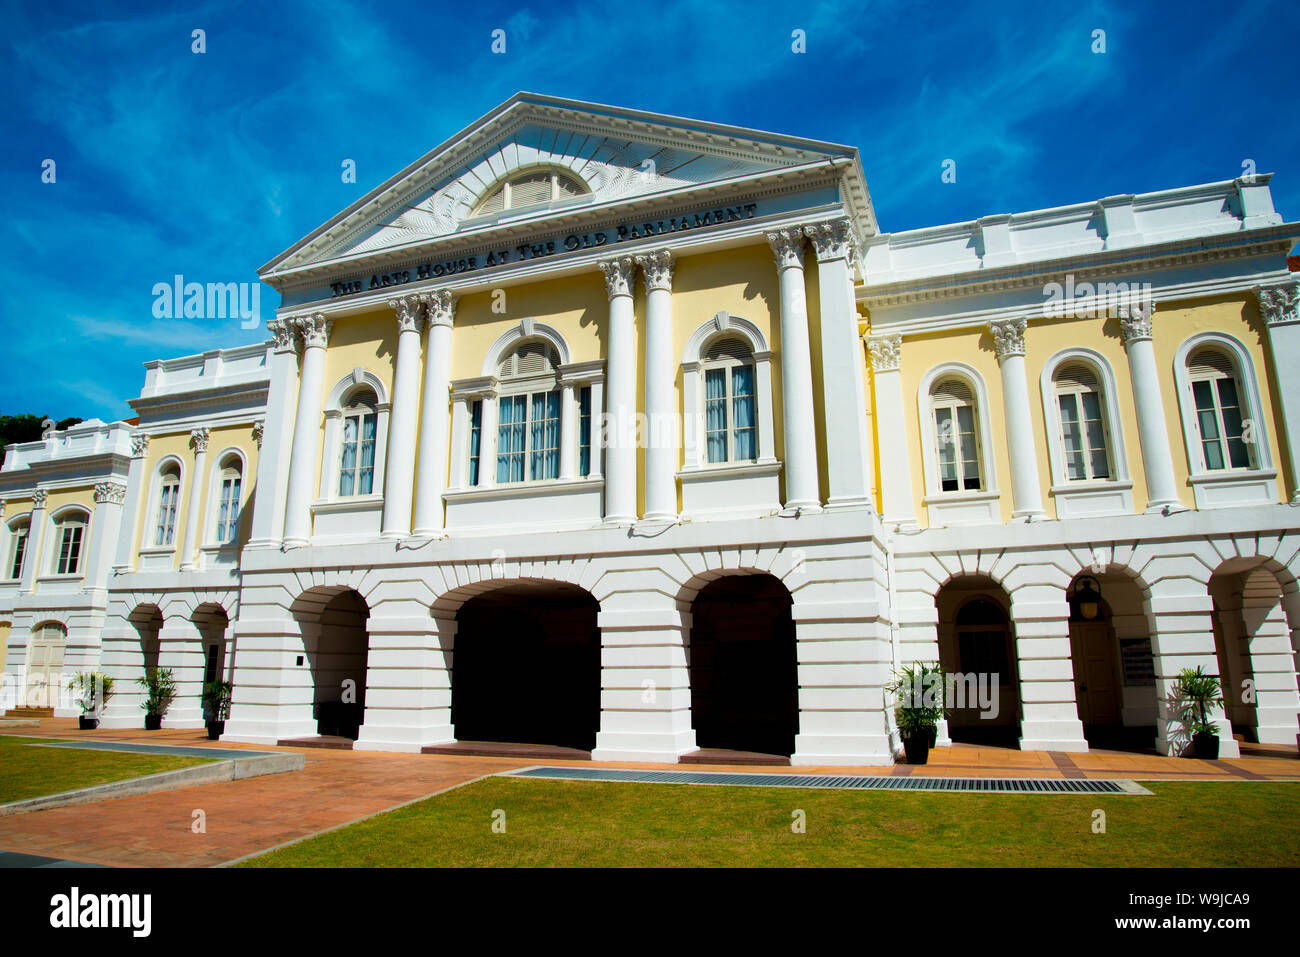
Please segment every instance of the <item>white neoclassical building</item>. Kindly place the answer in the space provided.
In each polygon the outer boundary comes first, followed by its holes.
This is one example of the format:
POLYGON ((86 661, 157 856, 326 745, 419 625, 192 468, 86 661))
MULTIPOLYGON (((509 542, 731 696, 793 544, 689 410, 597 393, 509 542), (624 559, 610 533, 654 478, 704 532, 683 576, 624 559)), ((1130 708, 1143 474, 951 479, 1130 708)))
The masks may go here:
POLYGON ((165 725, 199 727, 201 685, 224 676, 236 686, 227 738, 267 744, 316 738, 387 751, 552 746, 606 760, 690 761, 735 750, 811 765, 889 764, 898 745, 885 687, 900 664, 933 660, 987 689, 981 705, 954 709, 940 738, 1058 751, 1182 744, 1163 699, 1181 668, 1200 665, 1222 676, 1229 700, 1217 718, 1225 756, 1245 742, 1295 744, 1300 619, 1297 452, 1290 435, 1300 422, 1300 318, 1287 256, 1300 231, 1274 211, 1266 175, 893 234, 880 232, 856 149, 777 134, 521 93, 417 160, 259 270, 283 296, 266 343, 151 363, 131 424, 98 425, 114 450, 91 478, 123 490, 81 505, 98 565, 44 577, 13 557, 20 540, 33 563, 58 562, 61 545, 35 503, 73 474, 33 463, 38 450, 12 449, 0 474, 8 580, 0 585, 10 687, 24 689, 64 627, 66 664, 100 667, 124 679, 104 721, 122 727, 141 721, 132 679, 155 667, 173 668, 181 693, 165 725))

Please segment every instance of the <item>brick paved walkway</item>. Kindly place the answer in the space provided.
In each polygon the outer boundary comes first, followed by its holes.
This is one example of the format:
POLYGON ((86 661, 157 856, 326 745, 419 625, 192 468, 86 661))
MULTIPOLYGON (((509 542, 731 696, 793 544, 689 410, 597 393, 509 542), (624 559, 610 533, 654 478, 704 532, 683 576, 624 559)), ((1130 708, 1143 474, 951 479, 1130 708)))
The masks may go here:
MULTIPOLYGON (((0 818, 0 850, 114 866, 214 866, 360 819, 496 772, 539 762, 519 759, 470 756, 401 754, 313 749, 279 749, 221 741, 219 747, 255 750, 299 750, 307 757, 305 770, 0 818), (193 810, 205 812, 207 833, 192 833, 193 810)), ((1274 755, 1211 762, 1116 752, 1068 754, 958 745, 934 750, 927 765, 853 769, 856 773, 1071 778, 1121 777, 1142 780, 1250 781, 1300 781, 1300 759, 1294 749, 1282 748, 1274 755)), ((43 719, 39 728, 0 732, 19 736, 132 741, 181 746, 206 744, 203 730, 121 730, 77 731, 75 719, 43 719)), ((759 774, 845 772, 846 768, 770 767, 754 768, 759 774)), ((692 770, 742 771, 744 767, 692 765, 692 770)), ((681 768, 677 765, 641 763, 610 766, 652 768, 681 768)), ((551 761, 546 763, 600 767, 600 763, 551 761)))

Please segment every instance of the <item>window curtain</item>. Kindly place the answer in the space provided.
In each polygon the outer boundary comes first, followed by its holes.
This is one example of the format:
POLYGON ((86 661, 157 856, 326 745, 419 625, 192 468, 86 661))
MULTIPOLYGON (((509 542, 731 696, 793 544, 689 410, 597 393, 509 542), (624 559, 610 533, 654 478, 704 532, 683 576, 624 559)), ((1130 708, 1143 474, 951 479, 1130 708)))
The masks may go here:
POLYGON ((741 366, 732 369, 733 399, 733 407, 735 427, 735 460, 752 460, 757 458, 756 435, 754 424, 754 370, 752 366, 741 366))
POLYGON ((527 401, 526 396, 512 396, 499 399, 498 451, 497 462, 497 483, 522 481, 524 477, 525 432, 527 401))
POLYGON ((372 493, 375 450, 377 427, 377 415, 371 414, 362 417, 362 434, 360 472, 358 479, 358 494, 366 495, 372 493))
POLYGON ((358 423, 355 417, 349 416, 344 418, 343 430, 343 441, 340 468, 339 496, 349 496, 355 494, 358 423))
POLYGON ((705 379, 706 397, 706 436, 707 460, 711 463, 727 461, 726 371, 722 369, 707 370, 705 379))
POLYGON ((531 396, 531 451, 529 469, 531 479, 552 479, 558 477, 559 455, 559 393, 555 391, 547 393, 536 393, 531 396))

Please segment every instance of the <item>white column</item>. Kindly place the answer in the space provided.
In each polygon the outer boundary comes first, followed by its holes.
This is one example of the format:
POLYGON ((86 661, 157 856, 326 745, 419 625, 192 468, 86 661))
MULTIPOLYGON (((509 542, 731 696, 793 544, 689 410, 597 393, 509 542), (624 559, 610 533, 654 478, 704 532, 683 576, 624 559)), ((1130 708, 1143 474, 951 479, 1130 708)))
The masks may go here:
POLYGON ((456 394, 452 396, 451 463, 449 485, 451 489, 463 489, 468 487, 471 414, 469 403, 474 400, 472 396, 456 394))
POLYGON ((139 521, 139 513, 147 494, 148 478, 145 473, 145 462, 150 436, 145 433, 132 436, 132 458, 128 470, 125 506, 122 512, 113 568, 118 573, 128 573, 133 569, 136 550, 136 532, 139 521))
POLYGON ((1176 488, 1159 375, 1152 342, 1152 326, 1155 304, 1151 302, 1144 305, 1121 304, 1121 332, 1128 359, 1147 491, 1147 512, 1184 511, 1176 488))
POLYGON ((206 661, 202 636, 197 626, 181 606, 173 605, 164 614, 164 623, 158 634, 159 644, 159 669, 172 669, 177 689, 176 697, 163 722, 165 728, 198 728, 203 726, 201 695, 206 661))
POLYGON ((190 478, 190 486, 186 510, 186 521, 180 569, 185 572, 197 569, 196 553, 201 522, 202 490, 206 482, 206 457, 210 436, 210 429, 203 427, 191 431, 191 437, 196 451, 190 478))
POLYGON ((577 467, 579 452, 578 421, 580 410, 575 391, 575 383, 571 380, 561 381, 560 426, 560 446, 559 451, 560 461, 559 480, 574 480, 577 476, 577 467))
POLYGON ((1025 367, 1025 351, 1024 338, 1026 319, 1012 319, 990 323, 1000 370, 1013 492, 1013 517, 1032 520, 1044 515, 1025 367))
POLYGON ((598 480, 603 478, 603 461, 602 452, 604 445, 601 414, 604 407, 604 376, 600 375, 590 380, 591 391, 589 408, 590 412, 590 466, 587 478, 598 480))
MULTIPOLYGON (((1248 576, 1243 591, 1241 616, 1246 632, 1241 638, 1242 650, 1247 652, 1255 690, 1256 733, 1259 743, 1294 744, 1297 738, 1300 704, 1291 635, 1276 578, 1270 573, 1261 570, 1248 576)), ((1224 695, 1241 699, 1243 689, 1238 686, 1225 689, 1224 695)))
POLYGON ((678 463, 677 415, 675 397, 675 372, 671 293, 673 266, 671 253, 665 249, 635 258, 642 268, 646 287, 645 411, 647 419, 645 463, 645 516, 646 520, 677 521, 677 498, 676 475, 678 463))
POLYGON ((780 305, 780 356, 783 391, 783 409, 785 504, 786 509, 820 510, 810 346, 803 264, 803 233, 798 227, 767 233, 779 273, 780 305))
POLYGON ((1288 281, 1285 285, 1257 289, 1261 313, 1267 325, 1269 348, 1278 386, 1282 416, 1283 454, 1287 456, 1292 484, 1290 500, 1292 504, 1300 504, 1300 377, 1294 374, 1300 367, 1300 283, 1288 281))
POLYGON ((827 508, 873 508, 870 493, 873 458, 867 425, 863 347, 860 339, 851 281, 852 231, 847 218, 805 227, 804 233, 812 242, 818 261, 818 274, 824 415, 827 448, 828 488, 827 508))
POLYGON ((481 395, 479 459, 478 481, 476 487, 485 488, 494 486, 497 471, 498 399, 494 393, 481 395))
POLYGON ((122 524, 123 505, 127 494, 127 487, 115 482, 103 482, 96 485, 94 491, 95 510, 92 519, 86 569, 86 590, 103 593, 107 589, 110 561, 116 542, 123 533, 122 524))
POLYGON ((1088 747, 1078 715, 1069 633, 1069 605, 1062 585, 1054 583, 1027 583, 1011 590, 1011 617, 1014 624, 1021 711, 1020 746, 1022 750, 1086 752, 1088 747))
POLYGON ((636 336, 632 290, 636 267, 630 256, 598 263, 605 276, 609 301, 606 438, 605 522, 612 524, 635 522, 637 517, 636 396, 636 336))
POLYGON ((47 489, 36 489, 33 493, 33 501, 29 521, 29 532, 21 575, 20 592, 27 594, 35 591, 38 568, 43 562, 42 548, 45 528, 47 489))
POLYGON ((303 338, 303 353, 299 392, 291 452, 285 522, 284 541, 286 545, 299 546, 308 544, 311 528, 311 506, 314 481, 316 477, 320 439, 325 348, 332 322, 320 312, 292 320, 303 338))
POLYGON ((883 522, 906 530, 918 528, 915 513, 909 451, 912 441, 907 432, 901 374, 901 335, 882 335, 869 337, 867 342, 875 383, 876 420, 882 453, 881 471, 883 522))
POLYGON ((415 535, 440 538, 445 532, 445 514, 443 496, 448 484, 448 470, 450 373, 454 312, 457 300, 446 290, 438 290, 425 296, 427 331, 419 447, 419 463, 416 484, 415 535))
POLYGON ((281 541, 284 531, 289 465, 293 437, 294 407, 298 383, 295 326, 292 320, 270 320, 267 325, 275 340, 269 356, 270 374, 266 412, 260 426, 259 450, 256 481, 253 499, 253 515, 249 545, 254 547, 276 545, 281 541))
POLYGON ((393 389, 385 463, 384 496, 381 536, 390 539, 404 538, 411 533, 419 393, 421 298, 417 295, 409 295, 399 299, 389 300, 388 305, 396 310, 399 329, 393 389))

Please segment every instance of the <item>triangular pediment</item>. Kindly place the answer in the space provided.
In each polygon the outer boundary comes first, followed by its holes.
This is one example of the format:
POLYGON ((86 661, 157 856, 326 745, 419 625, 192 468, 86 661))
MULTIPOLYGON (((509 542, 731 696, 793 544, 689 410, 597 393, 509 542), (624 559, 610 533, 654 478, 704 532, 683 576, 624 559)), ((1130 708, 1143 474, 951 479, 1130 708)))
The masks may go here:
POLYGON ((260 273, 270 280, 287 272, 419 245, 525 219, 699 187, 832 160, 847 161, 859 172, 856 151, 848 147, 734 127, 520 93, 407 168, 264 266, 260 273), (584 192, 531 206, 481 214, 480 200, 515 171, 558 169, 573 179, 584 192))

